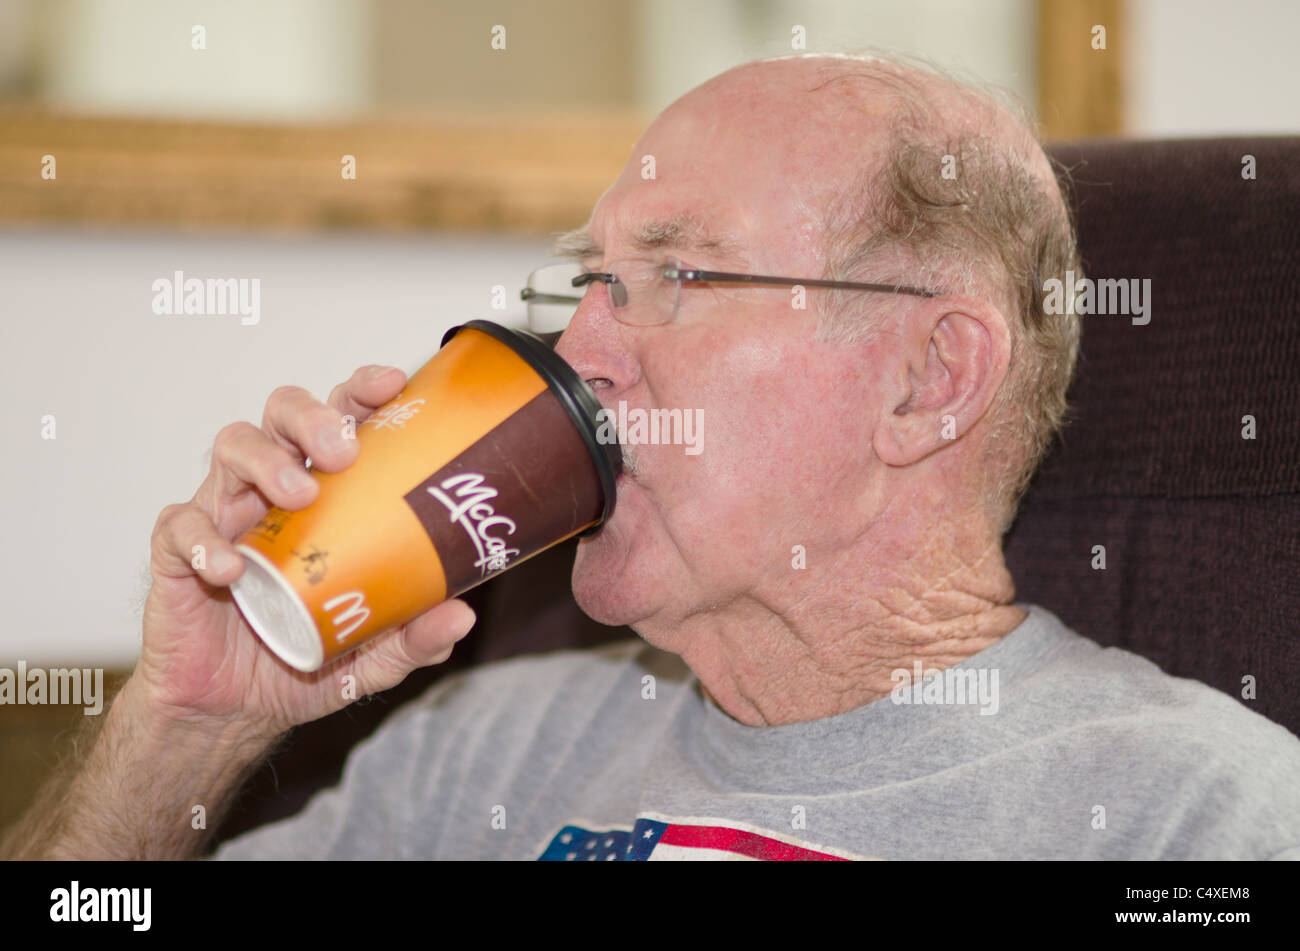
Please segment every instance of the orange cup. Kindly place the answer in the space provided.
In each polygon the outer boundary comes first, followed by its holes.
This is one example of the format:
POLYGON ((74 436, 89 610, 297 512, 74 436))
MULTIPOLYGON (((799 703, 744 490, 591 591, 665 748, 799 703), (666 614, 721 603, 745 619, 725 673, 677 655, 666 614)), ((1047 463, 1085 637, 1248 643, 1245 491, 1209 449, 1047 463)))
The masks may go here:
POLYGON ((235 545, 247 561, 245 573, 232 585, 232 593, 246 620, 270 650, 298 671, 314 671, 380 633, 405 624, 428 609, 574 535, 594 533, 614 509, 615 480, 623 465, 618 444, 600 440, 600 406, 593 393, 567 363, 534 337, 485 321, 471 321, 448 332, 438 353, 409 379, 402 392, 357 427, 360 455, 343 473, 310 472, 320 485, 319 497, 306 509, 292 512, 273 507, 235 545))

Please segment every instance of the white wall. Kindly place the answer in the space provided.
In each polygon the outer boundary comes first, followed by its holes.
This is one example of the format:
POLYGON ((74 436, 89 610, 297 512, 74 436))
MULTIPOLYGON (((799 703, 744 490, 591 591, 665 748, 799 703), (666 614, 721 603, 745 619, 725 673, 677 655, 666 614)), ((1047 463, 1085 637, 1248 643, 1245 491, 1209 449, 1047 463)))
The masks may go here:
POLYGON ((521 324, 517 290, 546 252, 545 239, 320 237, 287 239, 0 229, 0 348, 0 438, 5 449, 0 474, 0 595, 6 608, 0 630, 0 665, 130 666, 139 652, 139 608, 148 585, 149 537, 158 512, 168 503, 188 501, 208 471, 206 455, 219 428, 239 418, 260 423, 266 397, 279 384, 302 384, 321 398, 360 365, 385 362, 412 372, 436 352, 444 329, 471 318, 521 324), (261 322, 245 327, 238 317, 167 317, 152 313, 152 282, 178 269, 193 277, 256 277, 261 279, 261 322), (491 310, 491 288, 506 285, 509 311, 491 310), (41 439, 41 417, 56 416, 56 439, 41 439))
MULTIPOLYGON (((640 0, 637 9, 640 62, 639 93, 645 107, 656 111, 699 82, 746 59, 791 53, 791 27, 805 27, 808 52, 847 51, 869 47, 923 55, 942 65, 1008 88, 1032 105, 1036 103, 1037 72, 1036 4, 1031 0, 908 0, 902 3, 817 0, 640 0)), ((1300 53, 1300 1, 1281 0, 1128 0, 1126 21, 1110 28, 1125 30, 1129 135, 1136 137, 1202 136, 1253 133, 1300 133, 1300 53)))
POLYGON ((111 0, 58 0, 43 8, 45 58, 43 95, 47 102, 79 111, 203 118, 250 118, 298 120, 347 114, 370 103, 370 10, 365 0, 111 0), (204 49, 194 49, 192 30, 195 25, 204 27, 204 49))
MULTIPOLYGON (((44 94, 48 101, 85 111, 298 119, 346 113, 375 106, 370 69, 374 55, 376 3, 355 0, 7 0, 44 24, 44 94), (196 23, 206 29, 206 50, 193 50, 190 31, 196 23)), ((639 106, 653 113, 703 80, 747 59, 792 53, 792 26, 804 28, 808 52, 851 51, 872 47, 925 55, 950 68, 969 70, 987 81, 1007 86, 1032 103, 1035 95, 1035 0, 632 0, 632 34, 617 41, 636 50, 639 106)), ((488 22, 511 22, 518 1, 480 5, 473 0, 434 0, 432 20, 449 24, 450 33, 426 36, 427 56, 463 57, 466 10, 488 22)), ((572 6, 557 7, 556 17, 579 15, 572 6)))
POLYGON ((700 82, 739 63, 754 58, 810 52, 856 52, 869 48, 924 56, 951 70, 970 73, 983 81, 1008 88, 1032 107, 1037 97, 1035 0, 906 0, 902 2, 867 2, 846 0, 639 0, 637 11, 640 63, 639 95, 644 107, 654 113, 700 82), (804 27, 805 50, 792 49, 793 26, 804 27))
MULTIPOLYGON (((78 111, 211 117, 304 119, 362 112, 377 106, 372 81, 375 6, 363 0, 0 0, 0 85, 18 82, 39 52, 42 98, 78 111), (197 23, 207 28, 207 50, 192 50, 190 29, 197 23)), ((1030 104, 1036 100, 1036 1, 1027 0, 633 0, 632 40, 636 50, 639 105, 654 113, 695 84, 745 59, 791 53, 791 27, 805 27, 808 51, 850 51, 869 46, 922 55, 1013 90, 1030 104)), ((1300 131, 1300 75, 1294 46, 1300 33, 1300 2, 1290 0, 1126 0, 1127 21, 1110 27, 1126 32, 1130 134, 1143 137, 1300 131)), ((446 37, 430 36, 429 55, 453 55, 446 37)))
POLYGON ((1300 134, 1300 67, 1296 48, 1300 37, 1300 3, 1290 0, 1130 0, 1126 70, 1129 78, 1129 135, 1144 137, 1205 136, 1262 133, 1300 134))

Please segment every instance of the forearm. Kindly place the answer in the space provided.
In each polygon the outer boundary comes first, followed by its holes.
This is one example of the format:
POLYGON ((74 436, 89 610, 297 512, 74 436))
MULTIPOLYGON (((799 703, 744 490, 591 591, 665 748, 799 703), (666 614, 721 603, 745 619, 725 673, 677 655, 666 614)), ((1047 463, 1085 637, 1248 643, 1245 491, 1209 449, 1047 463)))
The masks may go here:
POLYGON ((103 725, 79 763, 75 755, 46 784, 32 808, 8 831, 0 845, 0 859, 181 859, 199 855, 242 786, 276 742, 274 737, 253 733, 236 724, 218 726, 181 723, 159 716, 148 704, 138 685, 129 679, 104 715, 103 725))

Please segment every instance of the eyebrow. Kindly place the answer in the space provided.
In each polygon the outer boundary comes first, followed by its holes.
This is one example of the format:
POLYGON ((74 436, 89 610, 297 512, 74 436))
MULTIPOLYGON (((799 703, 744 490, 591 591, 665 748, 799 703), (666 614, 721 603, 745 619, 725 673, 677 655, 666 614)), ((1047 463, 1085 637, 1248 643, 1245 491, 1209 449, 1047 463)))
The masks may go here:
MULTIPOLYGON (((740 258, 740 243, 732 237, 712 234, 694 215, 682 214, 671 218, 644 222, 633 232, 632 242, 639 250, 646 251, 669 248, 685 251, 706 251, 722 257, 740 258)), ((556 256, 580 259, 602 256, 603 250, 585 226, 558 236, 553 249, 556 256)))

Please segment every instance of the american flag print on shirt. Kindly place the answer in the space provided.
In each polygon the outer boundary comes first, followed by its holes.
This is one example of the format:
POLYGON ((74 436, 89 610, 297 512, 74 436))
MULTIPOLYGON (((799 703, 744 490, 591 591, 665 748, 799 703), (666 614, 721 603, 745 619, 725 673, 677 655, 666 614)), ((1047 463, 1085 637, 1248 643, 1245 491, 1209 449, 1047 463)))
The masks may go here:
POLYGON ((692 817, 671 817, 655 814, 642 814, 630 830, 623 828, 597 829, 579 820, 564 826, 556 833, 539 857, 538 861, 617 861, 702 860, 833 861, 860 860, 866 858, 843 850, 803 842, 793 837, 727 819, 692 817))

